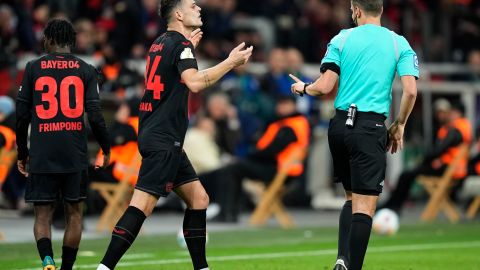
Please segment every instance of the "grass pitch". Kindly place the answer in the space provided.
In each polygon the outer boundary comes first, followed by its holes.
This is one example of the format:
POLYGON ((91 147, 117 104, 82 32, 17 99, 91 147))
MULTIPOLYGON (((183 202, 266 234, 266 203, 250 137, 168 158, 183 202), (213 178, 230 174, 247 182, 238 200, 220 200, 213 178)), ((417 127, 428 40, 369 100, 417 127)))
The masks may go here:
MULTIPOLYGON (((210 269, 217 270, 301 270, 332 270, 336 255, 337 228, 317 228, 285 230, 273 228, 226 232, 209 232, 209 242, 207 248, 210 269)), ((413 269, 430 270, 451 269, 474 270, 480 269, 480 222, 455 225, 447 224, 426 224, 402 226, 399 233, 393 237, 372 235, 364 266, 364 270, 408 270, 413 269)), ((123 258, 116 269, 155 270, 167 269, 169 270, 192 269, 188 253, 177 244, 176 234, 171 235, 151 236, 141 235, 123 258)), ((0 244, 0 269, 17 270, 31 270, 42 269, 33 241, 27 244, 0 244)), ((106 249, 110 237, 102 239, 82 241, 75 269, 95 269, 106 249)), ((59 261, 61 250, 61 243, 54 242, 55 258, 59 261)))

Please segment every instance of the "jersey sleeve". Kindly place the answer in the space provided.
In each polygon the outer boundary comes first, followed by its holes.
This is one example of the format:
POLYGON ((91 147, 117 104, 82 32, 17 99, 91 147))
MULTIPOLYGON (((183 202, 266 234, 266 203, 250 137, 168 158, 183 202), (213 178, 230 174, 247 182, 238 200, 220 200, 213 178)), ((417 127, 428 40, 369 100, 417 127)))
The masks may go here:
POLYGON ((413 76, 419 79, 419 63, 418 58, 416 54, 411 47, 408 42, 403 36, 399 36, 398 41, 398 45, 399 57, 397 65, 397 71, 399 76, 413 76))
POLYGON ((346 31, 342 30, 340 33, 333 38, 332 39, 327 46, 327 51, 324 57, 321 62, 322 65, 326 63, 333 63, 337 65, 339 68, 341 65, 341 49, 343 45, 346 31))
POLYGON ((97 78, 97 74, 96 69, 92 66, 88 65, 87 68, 85 79, 85 103, 87 104, 93 102, 100 102, 99 95, 99 88, 97 78))
POLYGON ((33 84, 32 79, 31 62, 30 62, 26 65, 25 69, 21 86, 20 85, 19 91, 17 96, 17 100, 29 103, 31 103, 33 98, 33 84))
POLYGON ((177 68, 179 73, 181 74, 185 70, 193 68, 194 69, 198 69, 198 66, 197 61, 195 57, 194 48, 191 42, 187 41, 184 41, 179 44, 175 52, 175 57, 174 59, 175 63, 174 63, 177 68))

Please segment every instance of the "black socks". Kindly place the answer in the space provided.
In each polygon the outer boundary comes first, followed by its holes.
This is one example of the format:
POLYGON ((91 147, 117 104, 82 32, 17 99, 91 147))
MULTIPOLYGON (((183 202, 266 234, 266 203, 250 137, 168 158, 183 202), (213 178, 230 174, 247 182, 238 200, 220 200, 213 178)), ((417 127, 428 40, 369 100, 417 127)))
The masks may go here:
POLYGON ((120 259, 132 244, 136 238, 141 228, 146 217, 144 213, 139 209, 133 206, 129 206, 114 228, 112 234, 112 238, 105 255, 101 262, 104 265, 113 270, 120 259))
POLYGON ((206 259, 205 249, 206 239, 206 209, 196 210, 186 209, 183 224, 183 231, 185 240, 191 257, 194 268, 196 270, 207 268, 208 266, 206 259))
POLYGON ((351 225, 352 217, 352 201, 348 199, 345 203, 340 214, 339 223, 338 247, 337 258, 342 259, 348 264, 349 252, 349 248, 348 250, 349 242, 349 237, 351 225))
POLYGON ((61 270, 72 270, 73 265, 76 259, 78 248, 73 248, 65 246, 63 246, 62 249, 62 259, 61 270))
POLYGON ((47 238, 42 238, 37 241, 37 247, 41 260, 43 261, 46 256, 50 256, 53 260, 53 251, 52 246, 51 239, 47 238))
POLYGON ((366 214, 360 213, 355 213, 352 217, 350 233, 350 238, 349 242, 350 250, 350 255, 349 270, 361 270, 363 263, 368 244, 372 226, 372 218, 366 214))

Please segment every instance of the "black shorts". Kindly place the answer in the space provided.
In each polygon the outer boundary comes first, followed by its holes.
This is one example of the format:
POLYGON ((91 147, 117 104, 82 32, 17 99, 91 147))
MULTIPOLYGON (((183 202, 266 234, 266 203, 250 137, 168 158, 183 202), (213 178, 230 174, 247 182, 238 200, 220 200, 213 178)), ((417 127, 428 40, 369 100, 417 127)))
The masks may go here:
POLYGON ((82 201, 86 198, 88 181, 88 174, 86 170, 85 171, 70 173, 31 173, 27 180, 25 196, 25 202, 42 203, 47 203, 54 202, 60 198, 67 202, 78 202, 82 201))
POLYGON ((353 191, 354 193, 368 195, 378 195, 382 193, 386 170, 386 150, 388 134, 385 125, 385 116, 374 113, 358 113, 353 128, 346 128, 345 123, 348 112, 337 110, 335 117, 330 121, 328 135, 329 145, 333 160, 335 181, 342 183, 346 191, 353 191))
POLYGON ((138 180, 135 188, 141 190, 157 197, 165 197, 175 188, 184 184, 197 180, 198 177, 185 152, 177 150, 163 150, 165 151, 143 152, 141 153, 143 157, 138 180))

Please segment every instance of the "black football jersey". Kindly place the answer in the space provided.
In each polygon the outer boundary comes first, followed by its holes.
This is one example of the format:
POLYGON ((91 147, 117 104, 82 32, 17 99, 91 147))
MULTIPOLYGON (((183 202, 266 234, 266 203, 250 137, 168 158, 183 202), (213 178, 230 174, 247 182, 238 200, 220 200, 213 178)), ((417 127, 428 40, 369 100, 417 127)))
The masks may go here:
POLYGON ((195 58, 193 44, 177 31, 168 31, 155 40, 150 49, 147 59, 145 77, 145 88, 143 97, 140 104, 139 127, 139 138, 138 136, 139 149, 141 153, 152 151, 165 150, 178 148, 179 150, 183 145, 185 134, 188 127, 188 102, 189 90, 181 78, 181 73, 186 70, 191 68, 198 69, 197 62, 195 58))
POLYGON ((84 119, 84 112, 87 104, 100 103, 99 98, 96 71, 92 66, 71 54, 51 53, 32 61, 27 64, 23 80, 17 99, 27 103, 31 106, 31 125, 29 155, 30 173, 63 173, 80 171, 87 168, 87 132, 84 119))

